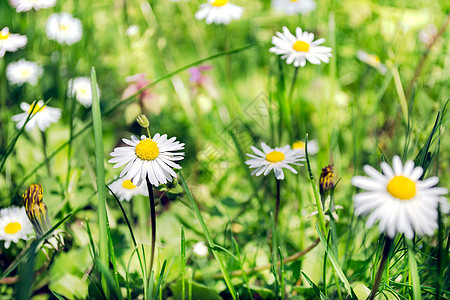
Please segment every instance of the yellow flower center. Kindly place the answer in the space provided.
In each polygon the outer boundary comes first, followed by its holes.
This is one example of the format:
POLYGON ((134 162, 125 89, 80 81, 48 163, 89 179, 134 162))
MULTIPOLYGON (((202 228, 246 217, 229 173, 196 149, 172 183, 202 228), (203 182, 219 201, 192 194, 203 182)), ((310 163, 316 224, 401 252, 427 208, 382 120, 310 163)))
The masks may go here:
POLYGON ((273 151, 266 155, 266 160, 272 163, 276 163, 284 160, 285 158, 285 154, 281 152, 277 151, 273 151))
POLYGON ((122 186, 126 189, 130 189, 128 190, 134 189, 137 187, 130 181, 132 180, 126 180, 124 182, 123 180, 122 186))
POLYGON ((135 149, 135 152, 138 157, 143 160, 152 160, 158 157, 159 153, 159 149, 156 142, 151 139, 148 138, 144 140, 141 140, 135 149))
POLYGON ((30 70, 26 69, 23 69, 21 72, 21 76, 24 77, 29 77, 31 74, 30 70))
POLYGON ((5 34, 3 34, 0 30, 0 40, 4 40, 9 39, 7 38, 11 35, 10 34, 9 32, 5 34))
POLYGON ((32 113, 30 114, 34 115, 35 114, 39 111, 43 111, 46 106, 47 105, 42 106, 42 110, 41 107, 41 106, 37 104, 34 106, 34 110, 33 108, 33 104, 29 106, 28 114, 32 113))
POLYGON ((22 227, 20 223, 16 222, 12 222, 8 224, 7 224, 4 229, 6 234, 14 234, 21 230, 21 226, 22 227))
POLYGON ((211 4, 214 6, 219 7, 223 6, 228 3, 228 0, 216 0, 211 4))
POLYGON ((309 50, 310 45, 308 43, 299 40, 294 43, 293 48, 295 51, 302 52, 308 52, 309 50))
POLYGON ((305 143, 301 141, 298 141, 293 144, 293 149, 305 149, 305 143))
POLYGON ((66 31, 68 29, 67 25, 63 24, 60 24, 60 30, 62 31, 66 31))
POLYGON ((297 2, 299 0, 289 0, 292 2, 297 2))
POLYGON ((389 182, 387 186, 387 191, 394 197, 403 200, 407 200, 411 199, 415 196, 416 192, 416 184, 410 179, 406 177, 402 176, 394 176, 389 182))

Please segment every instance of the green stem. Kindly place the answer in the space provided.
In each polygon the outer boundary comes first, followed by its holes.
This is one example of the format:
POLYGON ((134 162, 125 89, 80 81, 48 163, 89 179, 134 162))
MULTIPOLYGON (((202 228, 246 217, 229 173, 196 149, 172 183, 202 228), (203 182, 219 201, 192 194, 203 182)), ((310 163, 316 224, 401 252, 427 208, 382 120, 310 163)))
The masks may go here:
POLYGON ((146 176, 146 180, 149 196, 150 203, 151 225, 151 253, 150 257, 149 274, 152 272, 153 265, 154 261, 154 257, 156 241, 156 219, 155 202, 153 192, 153 188, 149 180, 148 176, 146 176))
POLYGON ((386 264, 388 260, 390 250, 392 246, 393 240, 392 238, 386 237, 382 256, 378 270, 376 275, 375 280, 370 296, 369 300, 373 300, 375 298, 376 294, 378 291, 381 281, 383 272, 386 264))
POLYGON ((322 204, 320 198, 319 192, 316 184, 315 183, 314 176, 311 170, 311 168, 308 153, 308 134, 306 134, 305 143, 305 152, 307 164, 308 171, 315 199, 318 212, 319 224, 320 228, 324 235, 326 235, 326 228, 323 210, 322 204))
POLYGON ((275 228, 279 227, 278 226, 278 221, 280 206, 280 190, 281 180, 276 179, 276 185, 277 193, 276 198, 275 215, 275 228))
POLYGON ((295 84, 298 76, 299 67, 296 67, 294 73, 294 74, 291 85, 288 99, 290 104, 292 101, 295 88, 295 84))
POLYGON ((50 163, 48 159, 47 150, 47 141, 46 136, 44 131, 41 131, 42 143, 44 158, 45 158, 48 175, 51 177, 51 172, 50 163))

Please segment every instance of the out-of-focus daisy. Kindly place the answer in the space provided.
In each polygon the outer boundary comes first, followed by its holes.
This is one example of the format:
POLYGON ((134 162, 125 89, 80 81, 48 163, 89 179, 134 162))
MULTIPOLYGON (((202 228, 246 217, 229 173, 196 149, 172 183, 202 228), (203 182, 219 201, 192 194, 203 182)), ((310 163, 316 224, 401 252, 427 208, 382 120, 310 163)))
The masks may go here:
POLYGON ((302 14, 306 14, 312 11, 316 8, 316 4, 315 1, 311 0, 272 0, 272 5, 273 9, 284 12, 285 14, 289 15, 302 14))
POLYGON ((239 6, 235 5, 231 3, 227 0, 208 0, 208 3, 201 4, 199 9, 195 15, 198 20, 205 20, 207 24, 215 23, 216 24, 229 24, 233 20, 240 19, 243 13, 243 8, 239 6))
POLYGON ((286 64, 292 64, 296 67, 304 67, 308 61, 313 64, 319 65, 321 62, 328 63, 329 59, 332 55, 331 53, 332 49, 330 47, 318 46, 325 41, 324 37, 314 41, 314 34, 303 30, 299 27, 296 28, 295 35, 291 34, 287 27, 283 27, 283 33, 277 31, 276 36, 273 36, 272 41, 275 47, 270 48, 270 52, 280 55, 282 59, 286 59, 286 64))
POLYGON ((139 26, 137 25, 132 25, 128 27, 126 31, 127 35, 131 37, 134 36, 136 36, 139 32, 139 26))
POLYGON ((10 2, 11 6, 15 8, 18 13, 20 12, 24 12, 29 11, 33 9, 37 11, 37 10, 49 8, 55 6, 56 2, 56 0, 10 0, 10 2))
POLYGON ((27 131, 31 131, 33 129, 37 126, 41 131, 45 131, 48 126, 52 123, 56 122, 60 119, 61 115, 61 109, 49 107, 45 105, 43 100, 39 100, 33 109, 33 104, 30 104, 23 102, 19 105, 24 112, 24 113, 12 116, 13 121, 17 122, 16 127, 21 130, 27 118, 30 113, 32 114, 25 128, 27 131))
POLYGON ((422 167, 415 167, 413 161, 407 161, 404 166, 398 156, 393 157, 393 169, 385 162, 381 162, 382 174, 372 167, 367 165, 363 168, 369 177, 357 176, 353 177, 352 184, 357 187, 368 191, 357 194, 353 197, 355 208, 355 214, 362 215, 370 214, 366 224, 369 228, 377 221, 379 221, 379 230, 387 234, 390 238, 394 238, 397 233, 404 233, 407 238, 412 239, 414 234, 423 235, 432 235, 434 231, 438 226, 437 221, 437 207, 439 202, 445 211, 447 207, 446 199, 443 196, 448 192, 446 188, 434 187, 440 180, 436 177, 432 177, 421 181, 419 179, 423 173, 422 167))
POLYGON ((148 196, 148 191, 146 182, 143 182, 141 185, 137 186, 132 183, 130 179, 127 179, 123 177, 115 181, 110 184, 109 183, 109 188, 113 191, 120 201, 127 200, 125 201, 130 201, 133 196, 140 195, 148 196))
POLYGON ((379 57, 377 55, 373 54, 369 54, 361 50, 357 52, 357 58, 361 61, 371 66, 376 69, 382 74, 386 74, 387 70, 387 69, 386 65, 382 64, 379 57))
POLYGON ((41 66, 34 62, 28 61, 24 59, 18 60, 20 61, 10 63, 7 67, 6 74, 8 81, 12 84, 16 84, 21 85, 25 83, 28 83, 34 86, 37 84, 38 80, 42 74, 43 70, 41 66))
POLYGON ((181 166, 174 162, 184 159, 184 152, 177 152, 184 149, 185 144, 177 141, 175 137, 168 139, 166 134, 162 135, 156 133, 151 139, 142 134, 141 139, 133 135, 130 140, 124 138, 122 141, 129 146, 115 148, 111 155, 114 157, 108 161, 114 164, 114 169, 126 165, 120 174, 120 178, 126 174, 126 178, 131 180, 134 185, 140 186, 147 176, 152 185, 156 187, 161 184, 165 184, 174 180, 177 176, 173 169, 181 169, 181 166))
POLYGON ((80 20, 76 18, 72 17, 72 15, 68 13, 63 12, 61 13, 55 13, 50 16, 47 21, 46 28, 46 33, 48 38, 56 41, 60 44, 64 44, 71 45, 81 40, 82 36, 82 24, 80 20))
POLYGON ((425 28, 421 30, 420 31, 418 36, 420 41, 426 45, 427 46, 428 46, 432 43, 436 36, 438 32, 438 30, 435 25, 431 24, 425 28))
POLYGON ((278 180, 284 180, 284 174, 283 169, 285 168, 297 175, 297 171, 290 165, 303 165, 297 162, 303 161, 304 154, 297 150, 292 150, 289 145, 282 147, 270 148, 266 143, 261 143, 262 151, 253 146, 250 147, 256 155, 248 154, 246 155, 253 158, 244 162, 251 168, 255 169, 252 173, 252 175, 260 176, 262 173, 265 176, 270 173, 271 170, 273 170, 275 175, 278 180))
POLYGON ((0 210, 0 240, 4 240, 4 247, 9 249, 11 242, 18 243, 19 239, 28 240, 28 235, 32 233, 33 231, 32 225, 28 219, 24 207, 11 207, 0 210))
MULTIPOLYGON (((86 107, 90 107, 92 104, 92 96, 91 83, 89 78, 87 77, 76 77, 78 78, 71 79, 69 80, 68 85, 68 96, 71 97, 75 97, 82 105, 86 107)), ((98 87, 97 88, 97 92, 99 97, 100 97, 100 91, 98 87)))
MULTIPOLYGON (((308 155, 313 155, 317 153, 319 149, 318 144, 319 143, 315 140, 311 140, 309 141, 308 142, 308 155)), ((305 155, 305 142, 301 141, 297 141, 293 143, 292 148, 295 150, 299 151, 305 155)))
POLYGON ((5 55, 6 51, 10 52, 14 52, 21 48, 25 47, 27 43, 27 37, 23 35, 17 34, 11 34, 8 27, 4 27, 0 32, 0 57, 3 57, 5 55))
POLYGON ((193 245, 193 253, 198 256, 201 257, 206 257, 208 254, 208 248, 203 241, 200 241, 193 245))

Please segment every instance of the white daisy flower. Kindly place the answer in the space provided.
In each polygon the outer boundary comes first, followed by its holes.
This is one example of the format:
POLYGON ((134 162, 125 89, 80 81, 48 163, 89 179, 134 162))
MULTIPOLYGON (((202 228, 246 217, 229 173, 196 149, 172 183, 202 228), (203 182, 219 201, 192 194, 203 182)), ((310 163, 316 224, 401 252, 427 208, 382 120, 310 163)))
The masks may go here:
POLYGON ((253 146, 250 147, 256 155, 248 154, 246 155, 253 158, 244 162, 252 168, 256 169, 252 172, 252 175, 260 176, 263 173, 265 177, 273 169, 275 175, 278 180, 284 180, 284 175, 283 168, 285 168, 297 175, 297 171, 289 164, 298 165, 303 165, 297 162, 306 160, 303 158, 304 154, 297 150, 292 150, 289 145, 282 147, 270 148, 266 143, 261 143, 262 151, 253 146))
POLYGON ((130 140, 124 138, 122 141, 129 146, 117 147, 110 155, 114 157, 108 161, 111 163, 115 163, 114 168, 117 168, 126 165, 120 174, 120 178, 126 174, 126 178, 131 180, 134 185, 140 186, 147 176, 152 185, 156 187, 161 184, 165 184, 172 181, 177 175, 172 168, 181 169, 181 166, 174 162, 184 159, 184 152, 176 152, 184 149, 185 144, 177 141, 175 137, 168 139, 166 134, 162 135, 158 133, 151 138, 142 135, 140 139, 133 135, 130 140))
POLYGON ((3 57, 5 55, 6 51, 10 52, 14 52, 21 48, 25 47, 27 43, 27 37, 23 35, 17 34, 11 34, 8 27, 4 27, 0 32, 0 57, 3 57))
POLYGON ((12 84, 16 84, 21 85, 25 83, 28 83, 34 86, 36 85, 43 72, 42 67, 38 64, 34 62, 28 61, 24 59, 18 60, 20 61, 10 63, 7 67, 6 74, 8 81, 12 84))
POLYGON ((206 257, 208 254, 208 248, 204 242, 202 241, 200 241, 193 245, 193 253, 198 256, 201 257, 206 257))
POLYGON ((371 66, 376 69, 382 74, 386 74, 387 70, 387 69, 386 65, 382 64, 379 57, 377 55, 373 54, 369 54, 361 50, 357 52, 357 58, 361 61, 371 66))
POLYGON ((315 1, 311 0, 272 0, 272 5, 273 9, 280 11, 288 15, 305 14, 306 14, 316 9, 316 5, 315 1))
POLYGON ((129 202, 133 196, 139 195, 148 196, 148 191, 146 182, 143 182, 141 185, 137 186, 132 183, 131 180, 127 179, 123 177, 115 181, 110 184, 109 183, 109 187, 114 193, 118 198, 121 201, 125 200, 129 202))
POLYGON ((17 13, 29 11, 33 9, 37 11, 37 10, 49 8, 54 7, 56 3, 56 0, 11 0, 9 1, 11 5, 11 6, 15 8, 17 13))
POLYGON ((46 33, 48 38, 56 41, 60 44, 64 44, 71 45, 81 40, 82 36, 82 24, 80 20, 76 18, 72 17, 72 15, 68 13, 63 12, 61 13, 55 13, 50 16, 47 21, 46 28, 46 33))
POLYGON ((274 35, 271 42, 276 46, 271 48, 270 47, 270 52, 281 55, 282 59, 286 59, 286 64, 294 64, 295 67, 304 67, 307 61, 318 66, 321 62, 328 63, 329 59, 332 55, 331 53, 332 49, 330 47, 318 46, 325 41, 324 37, 314 41, 314 34, 304 31, 299 27, 296 28, 296 36, 290 33, 289 29, 287 27, 283 27, 283 33, 277 32, 275 37, 274 35))
POLYGON ((45 131, 48 126, 52 123, 56 122, 60 119, 61 115, 61 109, 49 107, 45 105, 43 100, 40 100, 33 108, 33 104, 30 104, 23 102, 19 105, 24 112, 24 113, 12 116, 13 121, 17 122, 16 127, 21 130, 29 114, 32 113, 32 115, 27 123, 25 129, 29 132, 37 126, 41 131, 45 131), (30 110, 33 109, 33 111, 30 110))
POLYGON ((209 24, 213 23, 218 24, 229 24, 232 20, 236 20, 240 19, 243 13, 243 8, 239 6, 235 5, 231 3, 227 0, 208 0, 208 3, 201 4, 199 9, 195 15, 196 19, 201 20, 205 19, 206 23, 209 24))
POLYGON ((357 187, 368 191, 357 194, 353 197, 355 208, 355 214, 362 215, 370 214, 366 224, 369 228, 377 221, 379 221, 379 230, 387 234, 390 238, 394 238, 397 233, 404 233, 407 238, 412 239, 414 234, 423 235, 432 235, 434 231, 438 226, 437 221, 437 207, 439 202, 443 208, 443 212, 447 210, 447 202, 443 195, 447 194, 447 189, 438 187, 434 187, 440 180, 436 177, 432 177, 422 181, 419 179, 423 173, 422 167, 415 167, 413 161, 407 161, 404 166, 398 156, 393 157, 393 169, 385 162, 381 162, 382 174, 372 167, 368 165, 364 166, 364 171, 371 177, 356 176, 352 178, 352 184, 357 187))
POLYGON ((18 243, 19 239, 27 240, 29 234, 33 233, 33 229, 32 225, 28 219, 24 207, 16 207, 11 207, 0 210, 0 240, 5 241, 4 246, 6 249, 10 247, 11 242, 18 243))
MULTIPOLYGON (((77 77, 79 78, 70 79, 68 83, 68 96, 71 97, 76 97, 77 101, 79 101, 82 105, 86 107, 90 107, 92 104, 92 94, 91 83, 89 77, 77 77)), ((100 98, 100 91, 97 86, 97 93, 100 98)))
MULTIPOLYGON (((318 142, 315 140, 312 140, 308 141, 308 155, 313 155, 317 153, 318 153, 319 148, 318 146, 318 142)), ((301 141, 297 141, 293 143, 292 148, 295 150, 299 151, 305 155, 305 142, 301 141)))

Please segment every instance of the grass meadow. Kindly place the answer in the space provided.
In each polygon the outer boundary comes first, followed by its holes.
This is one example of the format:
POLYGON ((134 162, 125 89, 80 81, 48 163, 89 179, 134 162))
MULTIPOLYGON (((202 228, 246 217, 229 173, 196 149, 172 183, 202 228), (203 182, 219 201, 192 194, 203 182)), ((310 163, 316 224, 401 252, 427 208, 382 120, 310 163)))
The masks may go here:
POLYGON ((146 1, 142 0, 55 1, 51 0, 0 0, 0 211, 0 294, 2 299, 338 299, 450 299, 449 249, 450 245, 447 192, 450 185, 450 151, 448 101, 450 93, 450 3, 442 0, 395 1, 345 0, 229 0, 146 1))

